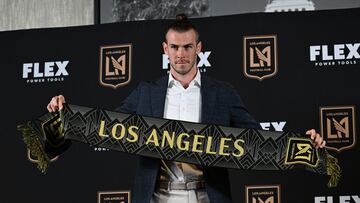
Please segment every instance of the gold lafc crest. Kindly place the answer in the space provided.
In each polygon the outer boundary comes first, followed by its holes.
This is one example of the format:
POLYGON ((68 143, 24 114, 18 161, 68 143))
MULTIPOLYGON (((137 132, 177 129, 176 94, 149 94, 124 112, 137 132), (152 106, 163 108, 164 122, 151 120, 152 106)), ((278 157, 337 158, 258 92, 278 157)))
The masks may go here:
POLYGON ((246 203, 281 203, 280 198, 280 185, 255 185, 253 186, 245 186, 246 194, 246 203))
POLYGON ((321 107, 320 110, 321 134, 326 142, 326 148, 339 152, 347 149, 351 149, 355 145, 356 141, 355 116, 355 106, 333 106, 331 107, 321 107))
POLYGON ((265 36, 245 36, 243 42, 244 48, 243 52, 244 56, 243 61, 244 59, 244 72, 245 76, 251 78, 260 80, 274 76, 277 72, 277 43, 275 35, 269 35, 265 36))
POLYGON ((98 194, 98 199, 97 203, 130 203, 131 201, 131 191, 99 191, 98 194))
POLYGON ((132 44, 124 44, 122 45, 116 45, 104 46, 100 47, 100 84, 104 86, 111 87, 115 89, 121 86, 129 83, 131 79, 131 71, 132 49, 132 44))

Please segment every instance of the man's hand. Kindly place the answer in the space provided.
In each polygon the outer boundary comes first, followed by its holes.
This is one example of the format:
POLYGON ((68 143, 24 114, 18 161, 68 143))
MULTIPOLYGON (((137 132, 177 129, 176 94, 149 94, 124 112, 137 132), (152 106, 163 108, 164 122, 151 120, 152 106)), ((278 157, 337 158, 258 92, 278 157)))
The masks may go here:
POLYGON ((51 112, 55 112, 59 110, 62 110, 63 106, 63 103, 65 103, 65 97, 63 95, 59 95, 54 97, 53 97, 47 106, 48 111, 51 112))
POLYGON ((306 132, 307 135, 311 135, 310 136, 313 141, 314 145, 316 149, 325 147, 326 141, 324 140, 323 139, 314 129, 311 129, 306 132))

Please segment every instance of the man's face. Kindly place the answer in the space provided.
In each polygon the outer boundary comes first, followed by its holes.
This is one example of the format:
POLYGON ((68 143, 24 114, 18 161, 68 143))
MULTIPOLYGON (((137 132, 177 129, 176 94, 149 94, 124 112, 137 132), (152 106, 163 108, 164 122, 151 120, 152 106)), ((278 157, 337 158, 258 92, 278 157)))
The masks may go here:
POLYGON ((163 47, 165 54, 167 54, 169 58, 171 68, 171 72, 175 71, 176 73, 181 75, 185 75, 189 73, 196 68, 197 55, 201 50, 201 42, 196 43, 196 34, 194 30, 190 30, 185 32, 177 32, 173 30, 169 30, 166 36, 167 42, 163 42, 163 47))

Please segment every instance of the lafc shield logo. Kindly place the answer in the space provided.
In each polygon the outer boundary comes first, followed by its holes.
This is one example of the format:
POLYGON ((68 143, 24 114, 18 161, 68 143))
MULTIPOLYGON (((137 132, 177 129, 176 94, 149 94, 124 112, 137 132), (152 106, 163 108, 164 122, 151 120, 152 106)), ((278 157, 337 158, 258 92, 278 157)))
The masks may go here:
POLYGON ((286 155, 285 164, 290 164, 288 165, 295 164, 303 164, 308 165, 312 167, 316 167, 318 162, 319 158, 318 154, 311 140, 310 139, 302 138, 289 138, 288 143, 286 155))
POLYGON ((115 89, 121 86, 129 83, 131 79, 131 71, 132 49, 132 44, 125 44, 123 45, 118 45, 104 46, 100 47, 100 84, 104 86, 111 87, 115 89))
POLYGON ((280 203, 280 186, 278 185, 268 185, 264 186, 246 186, 246 203, 280 203))
POLYGON ((269 35, 265 36, 245 36, 243 41, 244 47, 243 54, 244 52, 244 72, 245 76, 251 78, 261 80, 274 76, 277 72, 278 67, 277 66, 277 41, 275 35, 269 35))
POLYGON ((100 191, 102 192, 98 192, 98 199, 97 203, 131 203, 130 196, 130 191, 100 191))
POLYGON ((320 110, 321 132, 324 139, 327 143, 326 148, 339 152, 343 150, 349 149, 353 147, 356 143, 355 116, 355 106, 336 106, 334 107, 321 107, 320 110))

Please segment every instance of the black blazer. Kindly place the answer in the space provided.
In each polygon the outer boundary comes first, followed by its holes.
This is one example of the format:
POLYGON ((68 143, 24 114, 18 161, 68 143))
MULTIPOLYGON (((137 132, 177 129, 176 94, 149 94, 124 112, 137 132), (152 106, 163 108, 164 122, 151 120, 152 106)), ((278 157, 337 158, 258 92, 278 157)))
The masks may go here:
MULTIPOLYGON (((201 75, 201 82, 202 112, 201 117, 202 123, 244 128, 253 128, 260 129, 259 125, 250 115, 244 105, 240 97, 232 86, 226 83, 201 75)), ((122 103, 116 110, 125 113, 130 113, 159 118, 163 118, 165 100, 168 82, 168 76, 165 76, 154 82, 141 82, 138 86, 122 103)), ((139 160, 132 192, 132 202, 137 203, 146 203, 150 202, 158 178, 158 174, 160 163, 158 159, 139 157, 139 160)), ((203 171, 206 184, 206 190, 212 203, 224 203, 231 202, 230 187, 228 174, 228 170, 224 168, 208 167, 204 167, 203 171)))

